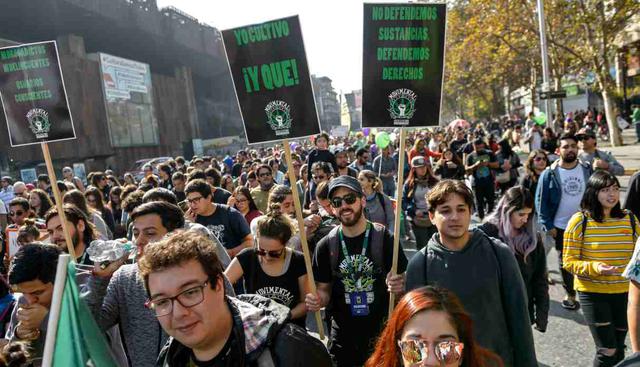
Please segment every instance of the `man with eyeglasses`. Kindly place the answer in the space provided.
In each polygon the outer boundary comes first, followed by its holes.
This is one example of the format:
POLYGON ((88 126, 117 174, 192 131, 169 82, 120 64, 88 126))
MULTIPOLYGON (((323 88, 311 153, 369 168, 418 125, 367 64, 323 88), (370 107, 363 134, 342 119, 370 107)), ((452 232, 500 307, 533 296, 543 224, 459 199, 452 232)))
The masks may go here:
MULTIPOLYGON (((89 282, 89 291, 85 298, 99 326, 105 331, 119 323, 126 348, 130 366, 154 367, 156 359, 168 337, 162 330, 154 314, 144 306, 147 296, 144 286, 140 279, 138 263, 125 264, 126 256, 103 269, 98 263, 94 269, 93 274, 89 282)), ((153 201, 141 205, 134 210, 131 215, 133 225, 134 241, 137 251, 137 260, 144 254, 146 246, 150 243, 158 241, 168 234, 186 226, 182 212, 176 205, 159 201, 153 201)), ((225 250, 218 244, 211 242, 218 256, 226 256, 225 250)), ((227 264, 231 261, 226 257, 227 264)))
POLYGON ((326 307, 331 320, 330 352, 338 366, 362 366, 373 349, 375 339, 381 330, 389 308, 389 291, 399 295, 404 292, 404 272, 408 262, 401 248, 398 254, 398 275, 391 276, 393 252, 393 235, 382 226, 367 221, 364 215, 366 200, 359 182, 351 176, 340 176, 330 181, 328 196, 336 216, 341 224, 329 232, 327 236, 319 242, 315 250, 313 267, 317 288, 317 294, 308 294, 305 301, 309 311, 314 312, 326 307))
POLYGON ((27 198, 28 200, 29 195, 27 187, 25 183, 21 181, 18 181, 13 184, 13 189, 14 197, 20 197, 27 198))
POLYGON ((158 366, 176 367, 199 366, 287 366, 330 367, 331 363, 325 348, 320 341, 307 334, 305 330, 295 324, 286 322, 290 315, 290 309, 260 295, 241 295, 237 297, 230 296, 223 286, 223 268, 206 237, 191 232, 173 234, 156 243, 149 244, 139 262, 140 274, 149 297, 147 307, 153 311, 163 329, 171 336, 158 358, 158 366))
POLYGON ((266 213, 267 211, 267 207, 268 197, 271 190, 275 184, 272 169, 269 165, 263 164, 258 167, 256 171, 257 178, 259 183, 259 187, 253 188, 250 192, 253 199, 257 207, 261 212, 266 213))
POLYGON ((232 258, 243 249, 252 247, 253 241, 249 226, 241 213, 236 209, 223 204, 217 204, 212 201, 212 194, 211 187, 205 180, 197 179, 188 183, 185 189, 186 197, 188 202, 189 208, 184 216, 191 221, 205 226, 227 250, 228 255, 232 258))

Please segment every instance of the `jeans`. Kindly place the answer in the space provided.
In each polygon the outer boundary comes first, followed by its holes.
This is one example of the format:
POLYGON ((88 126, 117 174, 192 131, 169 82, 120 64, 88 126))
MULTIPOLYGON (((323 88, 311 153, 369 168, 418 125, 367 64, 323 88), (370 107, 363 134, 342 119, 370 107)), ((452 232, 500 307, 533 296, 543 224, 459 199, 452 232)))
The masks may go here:
POLYGON ((574 289, 574 276, 569 272, 563 268, 563 236, 565 231, 559 228, 555 228, 557 233, 555 239, 555 248, 558 254, 559 260, 559 264, 562 277, 563 281, 563 286, 567 295, 575 298, 576 292, 574 289))
POLYGON ((628 328, 626 311, 627 307, 628 293, 609 294, 599 293, 579 292, 579 297, 581 304, 584 317, 588 325, 596 346, 597 351, 593 364, 594 367, 607 367, 615 365, 624 358, 625 340, 628 328), (599 350, 602 349, 616 349, 616 353, 610 357, 599 350))
POLYGON ((494 207, 495 193, 495 188, 493 182, 489 181, 481 180, 483 181, 476 180, 474 188, 475 197, 476 201, 476 209, 478 213, 479 218, 483 219, 485 215, 485 205, 488 206, 488 213, 492 212, 494 207))
POLYGON ((635 128, 637 139, 637 141, 640 141, 640 122, 636 122, 635 124, 635 128))

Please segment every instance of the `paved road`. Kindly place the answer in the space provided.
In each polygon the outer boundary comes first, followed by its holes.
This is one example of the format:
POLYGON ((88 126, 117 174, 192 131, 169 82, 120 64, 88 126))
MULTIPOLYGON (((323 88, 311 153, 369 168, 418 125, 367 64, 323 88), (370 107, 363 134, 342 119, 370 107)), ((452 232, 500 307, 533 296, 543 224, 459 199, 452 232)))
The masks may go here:
MULTIPOLYGON (((552 249, 548 257, 548 267, 555 284, 551 285, 549 291, 551 300, 548 329, 544 334, 533 329, 537 358, 541 367, 583 367, 591 366, 595 352, 594 343, 580 310, 570 311, 561 308, 561 302, 564 296, 564 291, 561 285, 561 279, 558 269, 557 253, 552 249)), ((628 169, 640 170, 640 144, 612 148, 602 144, 602 149, 611 151, 618 160, 628 169)), ((408 259, 415 253, 415 243, 409 242, 403 244, 408 259)), ((628 184, 629 176, 619 177, 622 188, 622 201, 626 196, 626 191, 628 184)), ((624 140, 628 142, 636 141, 632 131, 629 129, 624 132, 624 140)), ((315 329, 315 323, 309 319, 307 324, 311 329, 315 329)), ((478 221, 474 215, 473 221, 476 225, 478 221)), ((626 344, 630 346, 628 339, 626 344)))

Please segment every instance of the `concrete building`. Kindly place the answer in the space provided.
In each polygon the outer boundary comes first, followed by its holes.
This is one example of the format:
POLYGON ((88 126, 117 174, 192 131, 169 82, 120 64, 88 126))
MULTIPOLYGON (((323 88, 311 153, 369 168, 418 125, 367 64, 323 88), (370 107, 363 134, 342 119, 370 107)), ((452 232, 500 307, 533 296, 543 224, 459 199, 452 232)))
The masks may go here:
MULTIPOLYGON (((138 159, 162 156, 189 155, 193 153, 193 139, 207 139, 242 134, 242 125, 225 56, 220 32, 173 7, 158 9, 155 0, 23 0, 19 1, 3 1, 0 17, 0 46, 51 40, 57 40, 65 83, 76 132, 77 140, 50 144, 55 167, 83 163, 88 171, 110 168, 121 174, 138 159), (149 84, 149 94, 131 93, 129 98, 111 100, 106 86, 103 55, 112 56, 137 65, 147 65, 149 84), (138 114, 141 104, 145 104, 149 108, 138 114)), ((20 169, 36 167, 39 172, 43 172, 41 151, 38 146, 9 148, 6 128, 0 128, 0 171, 14 173, 20 169)), ((0 112, 0 125, 5 127, 4 114, 0 112)))
POLYGON ((350 131, 360 130, 362 126, 362 90, 355 90, 350 93, 345 94, 345 97, 349 112, 351 122, 350 131))
POLYGON ((322 131, 331 131, 332 128, 340 125, 340 105, 337 94, 332 85, 332 81, 328 76, 318 77, 312 74, 312 81, 316 105, 321 125, 322 131))

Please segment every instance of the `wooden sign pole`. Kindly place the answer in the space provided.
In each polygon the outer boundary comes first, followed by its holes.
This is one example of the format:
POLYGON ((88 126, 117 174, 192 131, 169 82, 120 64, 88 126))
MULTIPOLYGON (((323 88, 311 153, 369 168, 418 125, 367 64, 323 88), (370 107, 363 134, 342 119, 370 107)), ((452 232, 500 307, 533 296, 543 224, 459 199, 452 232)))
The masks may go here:
MULTIPOLYGON (((292 168, 293 166, 290 145, 288 139, 284 139, 283 142, 287 167, 289 181, 292 193, 296 214, 301 243, 301 245, 303 252, 309 285, 310 292, 315 295, 317 291, 315 283, 311 261, 311 257, 307 241, 301 204, 299 198, 295 174, 292 168)), ((315 317, 318 328, 319 335, 321 340, 324 340, 324 329, 320 312, 315 312, 315 317)))
MULTIPOLYGON (((397 270, 398 256, 400 236, 400 219, 402 208, 402 200, 404 180, 405 149, 405 132, 404 127, 401 127, 399 137, 400 141, 399 148, 399 152, 398 175, 396 195, 396 206, 394 226, 394 242, 391 275, 397 275, 397 270)), ((389 293, 389 310, 388 315, 390 319, 395 306, 395 293, 389 293)))
POLYGON ((71 261, 76 263, 76 256, 74 247, 67 224, 66 216, 63 209, 62 197, 57 185, 57 180, 47 142, 42 142, 41 145, 50 181, 54 195, 55 203, 62 227, 68 251, 71 256, 71 261))

